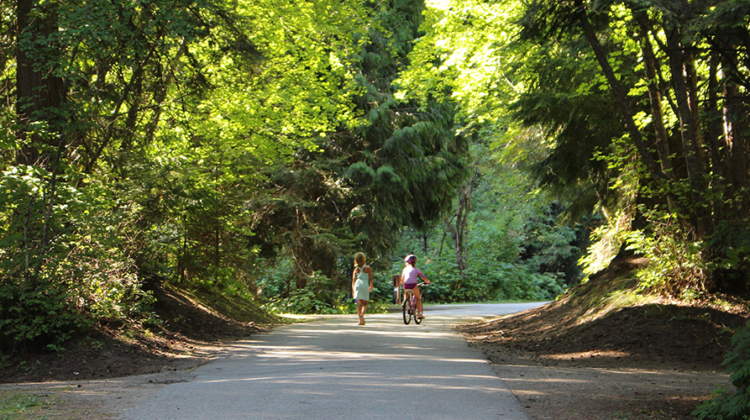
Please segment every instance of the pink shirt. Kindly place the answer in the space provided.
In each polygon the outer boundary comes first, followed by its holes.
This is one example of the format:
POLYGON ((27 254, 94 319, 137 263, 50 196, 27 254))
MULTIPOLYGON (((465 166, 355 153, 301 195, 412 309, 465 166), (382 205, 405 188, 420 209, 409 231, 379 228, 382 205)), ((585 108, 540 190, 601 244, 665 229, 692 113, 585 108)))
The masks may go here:
POLYGON ((418 277, 426 278, 426 277, 421 271, 421 270, 411 265, 407 265, 402 272, 402 279, 404 284, 414 284, 418 283, 418 277))

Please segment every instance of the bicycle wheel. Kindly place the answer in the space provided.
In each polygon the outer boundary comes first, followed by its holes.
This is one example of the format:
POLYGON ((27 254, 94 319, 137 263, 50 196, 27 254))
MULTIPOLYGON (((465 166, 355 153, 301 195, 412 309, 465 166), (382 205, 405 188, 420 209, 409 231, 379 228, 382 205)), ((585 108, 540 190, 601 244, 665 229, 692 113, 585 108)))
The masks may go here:
POLYGON ((419 316, 422 313, 418 313, 416 305, 416 303, 415 302, 414 309, 414 320, 417 325, 421 324, 422 320, 419 316))
POLYGON ((407 298, 409 297, 405 297, 405 301, 402 307, 403 320, 406 325, 410 324, 412 314, 411 313, 411 306, 410 299, 407 298))

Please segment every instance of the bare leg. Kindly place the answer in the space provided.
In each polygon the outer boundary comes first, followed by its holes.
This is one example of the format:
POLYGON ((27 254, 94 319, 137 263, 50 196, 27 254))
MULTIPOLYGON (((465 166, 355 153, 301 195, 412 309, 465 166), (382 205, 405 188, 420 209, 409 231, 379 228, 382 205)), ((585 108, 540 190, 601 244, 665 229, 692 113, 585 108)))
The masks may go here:
POLYGON ((359 326, 364 324, 363 315, 363 311, 364 301, 358 298, 357 303, 357 312, 359 323, 358 321, 359 326))
POLYGON ((417 308, 416 309, 416 315, 418 316, 422 316, 423 312, 421 297, 418 287, 413 288, 416 299, 416 304, 417 308))
POLYGON ((360 317, 362 326, 363 325, 365 325, 365 321, 364 317, 368 306, 369 301, 363 301, 361 313, 360 317))
MULTIPOLYGON (((402 304, 408 300, 411 300, 413 296, 418 296, 418 294, 417 287, 415 287, 411 289, 404 289, 404 298, 402 304)), ((412 308, 413 311, 416 308, 412 308)))

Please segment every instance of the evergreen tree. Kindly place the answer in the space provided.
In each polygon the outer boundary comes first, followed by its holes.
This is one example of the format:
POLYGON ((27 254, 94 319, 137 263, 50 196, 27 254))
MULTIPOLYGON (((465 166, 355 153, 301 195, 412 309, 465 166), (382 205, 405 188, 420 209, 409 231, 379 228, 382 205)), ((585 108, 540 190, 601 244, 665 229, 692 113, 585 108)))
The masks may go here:
POLYGON ((420 227, 437 218, 450 207, 457 187, 466 175, 467 140, 462 136, 454 134, 458 125, 452 105, 431 101, 425 106, 397 99, 393 82, 408 63, 407 55, 419 33, 423 5, 421 1, 394 0, 370 4, 372 24, 360 41, 361 47, 356 55, 358 95, 355 99, 356 110, 364 117, 357 127, 342 127, 317 141, 318 151, 299 150, 292 165, 279 165, 269 174, 268 195, 254 203, 256 236, 251 240, 268 251, 268 255, 277 255, 285 250, 295 263, 296 288, 305 287, 308 278, 318 271, 344 285, 349 278, 339 279, 337 260, 359 250, 367 252, 371 261, 394 246, 400 227, 407 225, 420 227))

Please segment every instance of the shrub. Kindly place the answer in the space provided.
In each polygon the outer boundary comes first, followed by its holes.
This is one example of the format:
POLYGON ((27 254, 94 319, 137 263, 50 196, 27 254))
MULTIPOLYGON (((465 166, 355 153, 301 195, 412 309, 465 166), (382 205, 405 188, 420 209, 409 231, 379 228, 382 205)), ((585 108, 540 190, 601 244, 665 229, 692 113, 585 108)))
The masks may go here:
POLYGON ((726 366, 732 383, 736 387, 736 391, 731 394, 721 388, 714 393, 714 398, 699 405, 692 414, 700 419, 725 420, 750 420, 750 323, 739 329, 732 339, 732 344, 722 364, 726 366))
POLYGON ((133 261, 127 255, 118 231, 125 224, 122 214, 112 209, 117 207, 106 189, 92 183, 84 190, 77 190, 72 179, 61 179, 54 194, 46 180, 51 175, 42 169, 28 166, 16 166, 5 172, 0 183, 0 281, 0 342, 9 347, 32 345, 46 346, 55 349, 75 331, 100 321, 128 318, 145 309, 150 301, 148 294, 141 290, 133 261))

